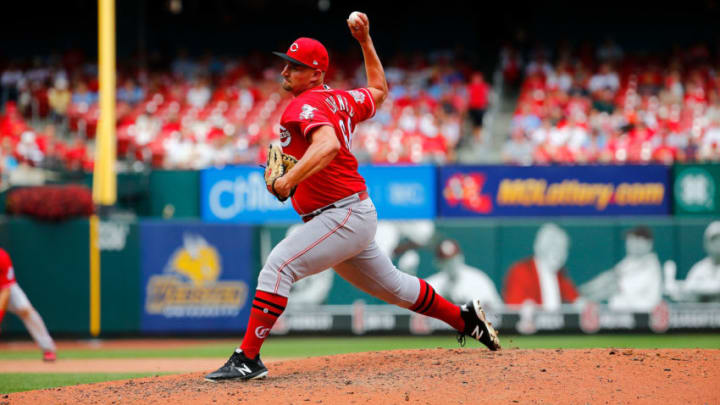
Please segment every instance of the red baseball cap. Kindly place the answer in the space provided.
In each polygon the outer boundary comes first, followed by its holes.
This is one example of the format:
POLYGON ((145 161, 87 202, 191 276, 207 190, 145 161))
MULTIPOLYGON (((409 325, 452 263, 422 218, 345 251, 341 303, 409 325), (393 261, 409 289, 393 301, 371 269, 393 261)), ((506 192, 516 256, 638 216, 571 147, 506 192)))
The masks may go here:
POLYGON ((329 64, 329 57, 326 49, 323 44, 316 40, 311 38, 301 37, 291 44, 286 53, 276 52, 272 53, 290 62, 294 63, 315 69, 318 69, 324 72, 327 71, 329 64))

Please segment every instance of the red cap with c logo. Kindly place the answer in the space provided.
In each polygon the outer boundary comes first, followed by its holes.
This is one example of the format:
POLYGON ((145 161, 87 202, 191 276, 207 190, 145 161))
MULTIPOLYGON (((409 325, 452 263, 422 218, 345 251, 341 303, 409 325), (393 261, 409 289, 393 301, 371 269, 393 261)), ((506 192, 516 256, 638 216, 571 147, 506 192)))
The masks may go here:
POLYGON ((294 63, 315 69, 318 69, 324 72, 327 71, 329 64, 329 59, 327 51, 323 44, 316 40, 311 38, 301 37, 291 44, 286 53, 276 52, 272 53, 290 62, 294 63))

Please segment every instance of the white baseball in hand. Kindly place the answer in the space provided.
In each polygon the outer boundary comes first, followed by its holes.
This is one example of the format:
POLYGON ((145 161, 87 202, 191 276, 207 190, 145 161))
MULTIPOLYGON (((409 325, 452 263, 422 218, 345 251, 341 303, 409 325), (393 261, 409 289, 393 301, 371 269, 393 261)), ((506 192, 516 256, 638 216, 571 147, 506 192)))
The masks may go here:
POLYGON ((356 11, 354 11, 349 15, 348 20, 352 27, 356 29, 360 27, 363 22, 360 16, 360 12, 356 11))

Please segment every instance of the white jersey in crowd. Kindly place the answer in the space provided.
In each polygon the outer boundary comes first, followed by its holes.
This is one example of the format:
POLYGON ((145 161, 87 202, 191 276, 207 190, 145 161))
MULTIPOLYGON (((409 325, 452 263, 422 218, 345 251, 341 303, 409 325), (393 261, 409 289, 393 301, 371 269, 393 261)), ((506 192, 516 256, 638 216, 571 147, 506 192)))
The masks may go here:
POLYGON ((492 280, 482 271, 466 264, 461 264, 457 270, 457 278, 451 281, 447 273, 441 272, 435 274, 425 279, 438 293, 456 303, 466 302, 475 298, 480 297, 481 305, 499 309, 502 305, 502 301, 492 280))
POLYGON ((652 310, 662 299, 662 276, 660 263, 655 253, 649 253, 642 256, 628 256, 621 260, 614 268, 617 276, 618 290, 608 301, 610 308, 614 310, 646 312, 652 310))

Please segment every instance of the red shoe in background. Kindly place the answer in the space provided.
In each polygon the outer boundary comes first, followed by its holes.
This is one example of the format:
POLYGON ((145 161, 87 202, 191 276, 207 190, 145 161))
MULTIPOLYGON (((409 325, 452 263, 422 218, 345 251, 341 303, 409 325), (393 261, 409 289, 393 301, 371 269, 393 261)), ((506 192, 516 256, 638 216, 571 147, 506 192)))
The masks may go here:
POLYGON ((43 354, 43 361, 48 362, 53 362, 57 360, 56 353, 53 351, 44 351, 43 354))

